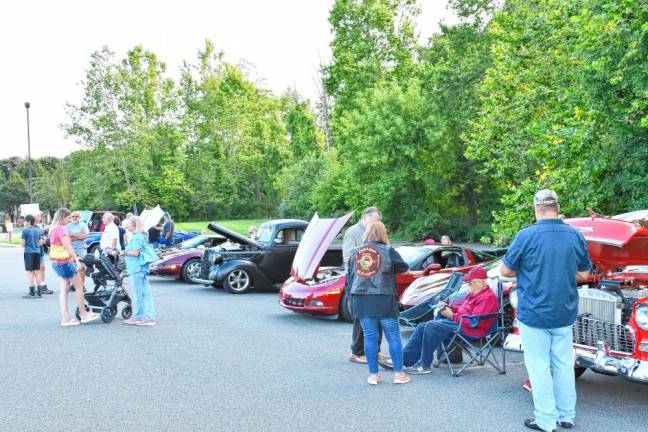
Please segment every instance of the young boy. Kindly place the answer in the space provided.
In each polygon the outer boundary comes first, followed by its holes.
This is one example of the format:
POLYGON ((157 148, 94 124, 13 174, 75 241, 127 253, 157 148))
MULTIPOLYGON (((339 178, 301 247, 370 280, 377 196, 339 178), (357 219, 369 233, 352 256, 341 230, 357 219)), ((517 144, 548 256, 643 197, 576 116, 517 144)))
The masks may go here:
POLYGON ((34 215, 27 215, 25 218, 26 225, 21 234, 21 244, 24 248, 24 263, 27 274, 27 278, 29 286, 29 293, 22 298, 30 299, 41 298, 41 288, 42 280, 40 280, 40 266, 41 259, 40 255, 41 249, 41 239, 42 233, 40 229, 34 226, 35 220, 34 215))

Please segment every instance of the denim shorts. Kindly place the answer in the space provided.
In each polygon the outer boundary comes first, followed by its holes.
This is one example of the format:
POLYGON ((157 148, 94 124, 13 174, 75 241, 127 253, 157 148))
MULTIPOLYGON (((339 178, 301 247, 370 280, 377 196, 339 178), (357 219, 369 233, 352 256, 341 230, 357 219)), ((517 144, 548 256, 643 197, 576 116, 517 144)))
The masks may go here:
POLYGON ((54 261, 52 263, 52 267, 55 273, 61 278, 65 280, 69 280, 74 278, 77 273, 77 267, 75 262, 68 262, 58 263, 54 261))

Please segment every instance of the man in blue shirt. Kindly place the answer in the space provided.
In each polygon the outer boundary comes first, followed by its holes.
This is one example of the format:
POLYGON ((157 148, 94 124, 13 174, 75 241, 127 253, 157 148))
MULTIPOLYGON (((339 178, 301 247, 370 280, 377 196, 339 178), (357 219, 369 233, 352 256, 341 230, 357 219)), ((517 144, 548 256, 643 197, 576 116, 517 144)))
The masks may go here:
POLYGON ((29 293, 22 298, 33 299, 42 297, 41 288, 40 269, 41 239, 42 233, 40 229, 34 226, 36 221, 34 215, 27 215, 24 220, 26 225, 21 234, 21 244, 24 248, 24 264, 29 286, 29 293))
POLYGON ((576 396, 573 362, 573 346, 572 327, 578 312, 577 281, 587 281, 591 267, 586 242, 579 232, 562 221, 559 215, 560 207, 557 194, 553 191, 545 189, 536 193, 534 200, 536 223, 518 232, 500 266, 500 275, 508 277, 517 277, 518 306, 516 311, 518 324, 524 350, 524 358, 532 387, 535 419, 527 419, 524 423, 526 427, 536 430, 554 431, 558 422, 562 428, 574 427, 576 396))
POLYGON ((174 242, 173 236, 174 232, 174 223, 169 213, 170 212, 164 212, 164 224, 162 230, 162 234, 161 238, 160 243, 165 246, 173 246, 174 242))

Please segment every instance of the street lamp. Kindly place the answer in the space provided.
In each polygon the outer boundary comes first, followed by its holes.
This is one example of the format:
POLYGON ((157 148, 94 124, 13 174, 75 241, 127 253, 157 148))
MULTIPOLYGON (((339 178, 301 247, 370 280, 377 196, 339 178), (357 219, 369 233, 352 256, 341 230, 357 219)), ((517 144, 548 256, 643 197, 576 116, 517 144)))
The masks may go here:
POLYGON ((32 177, 32 163, 31 159, 30 140, 30 133, 29 114, 30 102, 25 102, 24 104, 26 109, 27 119, 27 127, 28 149, 28 165, 29 187, 29 204, 33 203, 32 177))

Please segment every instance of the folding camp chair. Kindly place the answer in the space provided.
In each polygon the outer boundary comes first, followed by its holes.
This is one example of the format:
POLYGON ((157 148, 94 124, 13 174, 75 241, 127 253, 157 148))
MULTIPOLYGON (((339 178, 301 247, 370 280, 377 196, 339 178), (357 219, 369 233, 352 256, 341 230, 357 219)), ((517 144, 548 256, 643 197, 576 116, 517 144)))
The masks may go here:
POLYGON ((494 350, 496 344, 505 342, 507 330, 505 319, 502 282, 497 283, 497 295, 499 303, 499 312, 481 315, 461 315, 458 328, 448 341, 442 343, 437 352, 437 359, 433 366, 438 367, 443 361, 447 364, 453 377, 459 377, 467 367, 474 363, 483 365, 487 362, 500 374, 506 374, 506 351, 501 349, 501 362, 494 350), (460 332, 463 323, 468 322, 470 327, 477 327, 480 320, 496 318, 490 331, 483 337, 472 337, 464 335, 460 332), (459 368, 451 362, 451 355, 458 350, 467 354, 469 359, 459 368))
POLYGON ((435 309, 439 301, 447 299, 458 291, 461 286, 464 275, 463 273, 452 273, 452 274, 445 287, 440 291, 421 303, 400 313, 399 318, 400 325, 407 328, 414 328, 420 323, 432 320, 434 319, 435 309))

